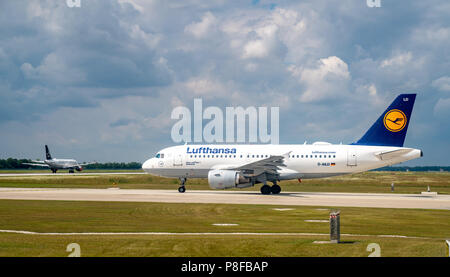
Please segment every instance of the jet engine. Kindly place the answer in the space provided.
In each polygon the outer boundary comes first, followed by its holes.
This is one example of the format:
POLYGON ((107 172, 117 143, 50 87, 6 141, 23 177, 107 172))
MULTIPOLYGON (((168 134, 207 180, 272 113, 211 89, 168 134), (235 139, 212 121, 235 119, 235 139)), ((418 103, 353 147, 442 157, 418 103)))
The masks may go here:
POLYGON ((211 170, 208 174, 208 183, 212 189, 221 189, 238 188, 242 188, 249 187, 254 185, 250 178, 243 177, 241 171, 227 170, 211 170))
POLYGON ((77 167, 76 168, 77 171, 82 171, 83 169, 83 167, 81 166, 79 166, 77 167))

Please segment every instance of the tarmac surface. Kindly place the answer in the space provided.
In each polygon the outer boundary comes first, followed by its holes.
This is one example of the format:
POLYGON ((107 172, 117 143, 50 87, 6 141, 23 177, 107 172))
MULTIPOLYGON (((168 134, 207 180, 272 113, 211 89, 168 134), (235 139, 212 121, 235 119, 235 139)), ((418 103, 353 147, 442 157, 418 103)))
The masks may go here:
POLYGON ((278 195, 263 195, 258 192, 250 191, 227 191, 205 190, 187 190, 184 194, 174 190, 126 189, 111 188, 107 189, 85 189, 63 188, 0 188, 0 199, 41 200, 95 201, 138 202, 181 203, 251 204, 272 205, 311 206, 338 207, 359 207, 392 208, 431 209, 439 209, 450 210, 450 195, 395 194, 367 193, 334 193, 312 192, 283 192, 278 195))

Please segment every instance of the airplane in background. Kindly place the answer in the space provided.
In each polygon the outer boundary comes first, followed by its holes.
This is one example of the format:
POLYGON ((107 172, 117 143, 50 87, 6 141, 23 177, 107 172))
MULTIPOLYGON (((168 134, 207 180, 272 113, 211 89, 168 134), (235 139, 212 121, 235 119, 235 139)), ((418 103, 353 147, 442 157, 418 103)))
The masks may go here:
POLYGON ((43 161, 33 160, 32 163, 22 163, 26 165, 45 167, 50 168, 53 173, 55 173, 60 169, 68 169, 70 173, 74 173, 75 169, 77 171, 82 171, 84 166, 90 164, 94 164, 92 163, 85 163, 79 164, 76 160, 72 159, 58 159, 52 158, 47 145, 45 145, 46 159, 43 161))
POLYGON ((276 183, 282 180, 320 178, 362 172, 395 164, 418 158, 423 156, 422 150, 404 147, 403 146, 415 99, 417 94, 400 94, 364 135, 358 141, 348 145, 335 145, 325 142, 316 142, 310 145, 273 145, 269 144, 251 145, 182 145, 165 148, 158 152, 155 157, 148 159, 142 166, 143 170, 149 174, 166 177, 176 177, 180 179, 179 193, 185 192, 185 183, 188 178, 208 178, 208 182, 211 188, 216 189, 241 188, 251 187, 259 183, 263 184, 260 190, 262 194, 277 194, 281 193, 281 187, 276 183), (270 186, 266 182, 270 182, 274 185, 270 186))

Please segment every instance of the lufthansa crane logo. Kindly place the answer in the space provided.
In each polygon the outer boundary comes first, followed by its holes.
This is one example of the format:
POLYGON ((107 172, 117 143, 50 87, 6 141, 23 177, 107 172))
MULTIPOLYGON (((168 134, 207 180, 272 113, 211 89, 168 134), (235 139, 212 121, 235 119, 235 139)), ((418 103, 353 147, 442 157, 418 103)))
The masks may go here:
POLYGON ((406 125, 407 121, 406 115, 400 110, 396 109, 394 109, 387 112, 384 117, 384 124, 387 129, 392 132, 398 132, 402 130, 406 125))

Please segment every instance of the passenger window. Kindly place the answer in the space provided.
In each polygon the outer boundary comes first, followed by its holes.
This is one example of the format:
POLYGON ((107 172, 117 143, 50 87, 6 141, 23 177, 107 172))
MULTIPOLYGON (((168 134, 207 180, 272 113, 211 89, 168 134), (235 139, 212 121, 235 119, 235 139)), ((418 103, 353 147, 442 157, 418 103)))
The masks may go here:
POLYGON ((333 155, 333 159, 334 158, 337 156, 333 155))
POLYGON ((301 159, 302 158, 305 156, 301 155, 301 159))

